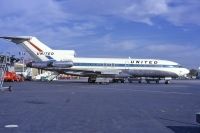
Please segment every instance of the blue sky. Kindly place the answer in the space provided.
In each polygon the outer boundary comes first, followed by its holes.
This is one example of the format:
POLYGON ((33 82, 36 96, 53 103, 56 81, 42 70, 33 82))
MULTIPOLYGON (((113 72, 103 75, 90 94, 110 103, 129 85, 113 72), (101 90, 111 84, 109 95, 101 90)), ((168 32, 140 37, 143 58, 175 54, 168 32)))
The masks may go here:
MULTIPOLYGON (((57 49, 72 49, 76 50, 77 56, 92 57, 121 57, 126 58, 130 57, 135 58, 150 58, 165 59, 175 61, 189 68, 196 68, 200 66, 200 43, 200 1, 198 0, 108 0, 27 0, 0 0, 0 35, 29 35, 38 37, 43 42, 47 44, 52 48, 57 49)), ((3 40, 0 40, 0 53, 8 53, 6 52, 17 53, 22 50, 16 46, 3 40)))

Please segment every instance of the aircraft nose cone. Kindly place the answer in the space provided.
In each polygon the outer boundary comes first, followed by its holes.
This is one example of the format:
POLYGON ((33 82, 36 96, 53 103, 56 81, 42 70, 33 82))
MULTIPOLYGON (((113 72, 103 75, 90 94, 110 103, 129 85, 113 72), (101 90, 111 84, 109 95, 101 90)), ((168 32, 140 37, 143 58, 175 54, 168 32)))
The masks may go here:
POLYGON ((190 73, 190 70, 185 68, 182 70, 182 75, 185 76, 190 73))
POLYGON ((190 73, 190 70, 189 69, 185 69, 184 74, 185 72, 185 76, 186 75, 190 73))

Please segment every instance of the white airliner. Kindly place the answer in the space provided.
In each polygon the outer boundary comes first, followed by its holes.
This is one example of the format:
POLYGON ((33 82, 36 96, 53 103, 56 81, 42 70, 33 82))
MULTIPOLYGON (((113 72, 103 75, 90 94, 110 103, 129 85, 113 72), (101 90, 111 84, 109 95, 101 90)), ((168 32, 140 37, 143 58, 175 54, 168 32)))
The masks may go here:
POLYGON ((75 57, 75 50, 54 50, 50 48, 41 42, 35 37, 29 36, 3 36, 2 38, 21 45, 29 54, 33 57, 34 61, 27 64, 28 67, 38 68, 53 71, 59 74, 63 73, 71 75, 76 75, 80 76, 89 77, 87 82, 94 83, 98 77, 107 77, 115 79, 115 82, 118 78, 123 83, 125 78, 136 78, 140 79, 138 83, 141 83, 142 78, 146 80, 148 84, 152 79, 158 83, 159 83, 159 80, 164 79, 167 85, 171 79, 176 77, 183 76, 189 73, 188 69, 182 67, 182 66, 175 62, 164 60, 150 59, 118 58, 89 58, 75 57))

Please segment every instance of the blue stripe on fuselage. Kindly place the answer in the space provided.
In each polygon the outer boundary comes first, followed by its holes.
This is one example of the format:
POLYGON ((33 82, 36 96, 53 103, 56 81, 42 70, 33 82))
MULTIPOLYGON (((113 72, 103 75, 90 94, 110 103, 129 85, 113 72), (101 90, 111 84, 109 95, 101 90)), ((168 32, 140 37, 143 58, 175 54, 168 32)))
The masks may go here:
POLYGON ((55 59, 50 56, 45 56, 50 60, 54 60, 55 59))

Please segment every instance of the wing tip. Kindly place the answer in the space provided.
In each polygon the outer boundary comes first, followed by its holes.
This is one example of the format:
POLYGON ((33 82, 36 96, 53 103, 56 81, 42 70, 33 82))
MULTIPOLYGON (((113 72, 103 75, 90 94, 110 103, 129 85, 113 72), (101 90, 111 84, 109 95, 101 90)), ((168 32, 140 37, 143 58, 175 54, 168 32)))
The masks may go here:
POLYGON ((33 38, 33 36, 0 36, 0 38, 7 39, 22 39, 25 40, 23 39, 27 40, 31 40, 29 39, 33 38))

